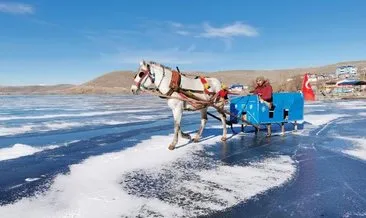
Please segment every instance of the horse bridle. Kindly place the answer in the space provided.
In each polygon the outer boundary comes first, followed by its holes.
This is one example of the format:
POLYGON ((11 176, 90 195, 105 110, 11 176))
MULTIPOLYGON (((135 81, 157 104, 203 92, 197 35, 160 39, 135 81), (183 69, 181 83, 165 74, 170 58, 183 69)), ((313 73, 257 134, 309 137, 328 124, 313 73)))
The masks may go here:
POLYGON ((139 82, 135 82, 135 84, 137 87, 137 89, 141 89, 139 88, 141 87, 145 89, 147 89, 148 88, 144 86, 145 81, 146 83, 147 78, 151 78, 150 79, 153 84, 155 81, 155 75, 151 73, 151 70, 149 65, 147 65, 147 70, 140 70, 139 74, 138 74, 140 78, 139 82))

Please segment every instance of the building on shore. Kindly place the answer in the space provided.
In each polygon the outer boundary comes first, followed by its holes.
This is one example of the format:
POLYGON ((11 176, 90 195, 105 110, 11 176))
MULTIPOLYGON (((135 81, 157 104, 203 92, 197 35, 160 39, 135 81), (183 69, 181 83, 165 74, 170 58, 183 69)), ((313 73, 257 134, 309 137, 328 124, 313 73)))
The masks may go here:
POLYGON ((337 77, 340 78, 356 78, 358 76, 357 71, 357 67, 348 65, 344 66, 337 67, 336 72, 335 72, 337 77))

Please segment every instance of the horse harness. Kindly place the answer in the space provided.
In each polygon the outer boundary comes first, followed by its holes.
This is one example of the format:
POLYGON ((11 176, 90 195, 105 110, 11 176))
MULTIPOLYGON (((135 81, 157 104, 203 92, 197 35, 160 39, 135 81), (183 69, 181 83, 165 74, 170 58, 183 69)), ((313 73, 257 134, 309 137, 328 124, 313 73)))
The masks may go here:
POLYGON ((211 95, 215 95, 216 93, 208 90, 210 87, 207 81, 204 77, 200 76, 200 80, 204 87, 204 90, 199 90, 185 89, 181 87, 181 73, 177 71, 172 70, 172 77, 169 86, 170 89, 169 90, 166 94, 166 96, 171 96, 173 92, 177 92, 178 94, 182 93, 192 97, 194 96, 193 93, 198 93, 211 95))
POLYGON ((182 88, 180 87, 181 85, 181 74, 179 72, 172 70, 172 76, 169 86, 170 89, 169 90, 166 94, 167 96, 171 96, 173 92, 180 92, 178 91, 182 88))
MULTIPOLYGON (((171 70, 172 74, 171 80, 169 84, 169 91, 165 94, 161 93, 158 89, 154 90, 160 92, 159 98, 164 98, 164 99, 173 97, 171 95, 175 92, 179 94, 183 101, 187 101, 191 104, 199 107, 203 107, 207 104, 212 104, 215 99, 219 96, 221 97, 221 91, 216 93, 209 90, 210 86, 205 78, 201 76, 195 78, 199 78, 204 88, 203 90, 197 90, 185 89, 181 87, 181 73, 175 70, 171 70), (206 94, 211 96, 210 100, 206 102, 206 101, 199 98, 192 93, 206 94)), ((147 70, 143 70, 139 73, 140 81, 135 83, 138 88, 142 85, 145 89, 149 89, 143 85, 144 78, 149 78, 153 84, 155 81, 155 76, 151 72, 149 64, 147 70)), ((160 84, 157 86, 158 88, 161 85, 160 84)), ((163 71, 165 70, 163 67, 163 71)), ((164 74, 165 76, 165 71, 164 74)))

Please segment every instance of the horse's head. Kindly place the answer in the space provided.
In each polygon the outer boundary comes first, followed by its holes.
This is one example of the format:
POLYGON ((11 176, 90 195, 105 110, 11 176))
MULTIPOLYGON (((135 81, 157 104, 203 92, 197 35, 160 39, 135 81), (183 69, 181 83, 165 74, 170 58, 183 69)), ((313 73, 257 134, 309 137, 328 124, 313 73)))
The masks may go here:
POLYGON ((150 64, 145 62, 146 61, 142 61, 141 60, 140 65, 134 78, 134 83, 131 87, 131 92, 134 94, 139 94, 139 91, 142 90, 146 89, 153 84, 154 84, 155 80, 155 76, 153 75, 151 71, 150 64))

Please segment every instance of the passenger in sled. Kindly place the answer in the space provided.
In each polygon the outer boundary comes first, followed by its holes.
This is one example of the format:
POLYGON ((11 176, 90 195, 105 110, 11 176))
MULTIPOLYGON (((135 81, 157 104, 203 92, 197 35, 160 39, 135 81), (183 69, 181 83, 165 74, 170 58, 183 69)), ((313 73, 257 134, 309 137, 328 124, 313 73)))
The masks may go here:
MULTIPOLYGON (((261 103, 263 103, 267 105, 270 111, 273 111, 275 106, 273 104, 273 89, 268 79, 266 79, 262 76, 258 76, 256 79, 256 87, 252 90, 248 92, 254 94, 258 95, 259 98, 261 103)), ((271 124, 267 124, 267 137, 271 136, 271 124)), ((242 115, 242 121, 246 121, 247 119, 247 115, 246 113, 242 115)))
POLYGON ((253 91, 252 89, 250 92, 251 93, 256 94, 258 95, 261 102, 266 104, 270 110, 274 110, 273 99, 273 89, 268 79, 267 80, 262 76, 260 76, 256 78, 256 86, 253 91))

